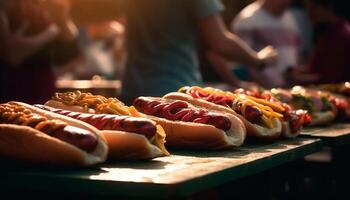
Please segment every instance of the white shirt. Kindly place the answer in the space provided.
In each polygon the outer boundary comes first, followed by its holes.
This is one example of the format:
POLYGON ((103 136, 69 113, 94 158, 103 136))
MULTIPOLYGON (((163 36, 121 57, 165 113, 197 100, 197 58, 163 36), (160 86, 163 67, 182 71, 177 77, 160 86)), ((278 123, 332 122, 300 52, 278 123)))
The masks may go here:
POLYGON ((285 84, 284 75, 288 67, 294 67, 298 65, 300 49, 300 39, 296 23, 289 11, 284 12, 280 17, 275 16, 271 14, 262 7, 260 2, 255 2, 243 9, 235 19, 232 24, 231 29, 236 33, 256 51, 260 50, 268 45, 271 45, 278 50, 278 60, 275 66, 269 66, 262 71, 250 70, 264 80, 261 84, 266 87, 281 87, 285 84))

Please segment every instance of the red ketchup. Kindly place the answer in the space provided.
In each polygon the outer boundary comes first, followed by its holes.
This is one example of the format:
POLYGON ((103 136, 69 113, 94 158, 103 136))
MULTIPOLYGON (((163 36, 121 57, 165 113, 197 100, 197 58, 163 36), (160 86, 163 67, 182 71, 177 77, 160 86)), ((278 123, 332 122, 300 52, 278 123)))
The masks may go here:
POLYGON ((221 95, 211 94, 203 91, 199 91, 194 89, 190 89, 186 92, 190 95, 195 98, 199 98, 207 101, 210 102, 227 107, 231 108, 233 103, 233 100, 228 97, 223 96, 221 95))
POLYGON ((171 120, 175 121, 192 122, 212 125, 222 130, 226 131, 231 128, 231 124, 230 120, 226 117, 218 114, 212 113, 204 109, 189 108, 188 103, 183 101, 175 101, 171 103, 159 101, 160 100, 154 100, 144 97, 140 97, 134 100, 134 106, 140 111, 146 114, 171 120))

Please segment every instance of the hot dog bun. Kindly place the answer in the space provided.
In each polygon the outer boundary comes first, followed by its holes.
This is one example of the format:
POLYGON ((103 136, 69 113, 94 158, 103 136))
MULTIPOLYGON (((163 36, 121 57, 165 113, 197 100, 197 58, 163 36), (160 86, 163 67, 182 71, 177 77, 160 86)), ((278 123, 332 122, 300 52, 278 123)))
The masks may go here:
POLYGON ((269 128, 261 126, 257 124, 254 124, 250 122, 244 117, 241 115, 237 114, 234 110, 224 106, 219 105, 200 99, 193 98, 193 97, 187 94, 178 92, 173 92, 164 96, 163 98, 167 99, 182 100, 190 103, 196 106, 207 108, 211 110, 215 110, 224 113, 228 113, 233 115, 239 118, 244 124, 246 128, 247 134, 247 136, 255 138, 267 140, 276 139, 280 137, 282 130, 282 126, 281 121, 276 118, 272 120, 273 128, 269 128))
POLYGON ((25 108, 48 119, 60 120, 70 125, 84 129, 94 134, 97 138, 97 144, 95 149, 89 153, 75 146, 54 137, 48 135, 43 132, 28 126, 9 124, 0 124, 0 155, 13 159, 32 163, 67 166, 87 166, 103 162, 106 160, 108 149, 104 138, 100 134, 98 130, 88 124, 60 115, 42 110, 39 109, 27 104, 19 102, 9 102, 9 104, 26 107, 25 108))
POLYGON ((161 149, 154 145, 150 143, 148 139, 145 136, 134 133, 122 131, 103 130, 101 132, 106 139, 109 147, 109 154, 108 159, 114 160, 117 159, 150 159, 161 156, 165 155, 161 150, 161 149))
POLYGON ((293 138, 297 137, 300 134, 301 130, 301 129, 294 133, 291 130, 290 125, 288 121, 284 121, 280 124, 282 124, 282 134, 283 138, 293 138))
MULTIPOLYGON (((164 129, 167 134, 167 141, 166 145, 169 147, 181 148, 200 149, 220 149, 234 147, 242 145, 245 139, 246 131, 244 126, 240 119, 228 113, 218 113, 214 111, 215 113, 228 118, 231 122, 231 126, 228 131, 224 131, 215 127, 211 125, 191 122, 176 121, 170 120, 163 118, 150 115, 143 114, 143 116, 151 119, 155 121, 161 125, 164 129)), ((162 101, 173 102, 174 100, 169 99, 165 99, 154 97, 141 97, 146 98, 156 101, 162 101)), ((195 108, 193 105, 189 104, 189 108, 195 108)))

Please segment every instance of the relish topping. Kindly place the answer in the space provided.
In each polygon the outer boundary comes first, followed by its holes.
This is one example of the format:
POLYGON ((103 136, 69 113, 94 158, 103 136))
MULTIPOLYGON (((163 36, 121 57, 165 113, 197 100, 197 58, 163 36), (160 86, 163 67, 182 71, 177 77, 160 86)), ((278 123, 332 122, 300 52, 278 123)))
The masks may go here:
POLYGON ((289 93, 291 97, 287 103, 291 104, 294 109, 302 109, 307 110, 311 113, 313 112, 326 111, 330 111, 334 109, 332 104, 329 99, 331 98, 331 97, 330 93, 322 91, 309 89, 305 88, 301 86, 295 86, 289 91, 281 89, 272 89, 271 92, 274 96, 282 101, 284 101, 283 95, 284 97, 286 93, 289 93))

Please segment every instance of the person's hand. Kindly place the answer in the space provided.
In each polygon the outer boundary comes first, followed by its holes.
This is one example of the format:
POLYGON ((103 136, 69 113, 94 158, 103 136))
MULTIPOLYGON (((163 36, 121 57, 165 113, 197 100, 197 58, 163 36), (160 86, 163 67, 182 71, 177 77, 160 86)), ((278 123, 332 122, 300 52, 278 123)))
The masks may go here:
POLYGON ((60 25, 66 22, 70 17, 69 13, 70 11, 70 1, 68 0, 43 0, 43 4, 52 20, 59 25, 60 25))
POLYGON ((71 18, 70 13, 70 0, 40 0, 44 2, 43 3, 43 4, 46 9, 48 15, 52 20, 59 28, 60 32, 58 39, 66 41, 70 41, 74 40, 77 36, 78 34, 78 30, 71 18))
POLYGON ((124 27, 122 24, 118 22, 113 20, 114 21, 109 21, 100 23, 96 23, 89 26, 88 29, 89 37, 95 40, 100 40, 98 39, 107 40, 115 40, 116 38, 121 37, 123 36, 125 32, 124 27))
POLYGON ((257 67, 259 68, 263 68, 267 66, 273 65, 277 62, 278 54, 277 50, 271 46, 268 46, 259 51, 257 55, 261 62, 261 64, 257 67))

